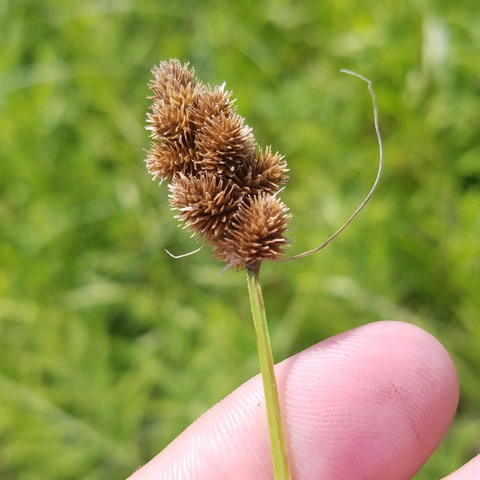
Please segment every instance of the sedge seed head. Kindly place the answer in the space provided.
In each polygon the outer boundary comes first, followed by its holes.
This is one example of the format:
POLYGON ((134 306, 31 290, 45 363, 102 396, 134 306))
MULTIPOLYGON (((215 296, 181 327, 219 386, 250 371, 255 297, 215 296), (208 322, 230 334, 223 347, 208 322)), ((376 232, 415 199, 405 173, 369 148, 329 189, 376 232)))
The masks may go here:
POLYGON ((230 92, 226 91, 223 85, 212 89, 194 78, 194 69, 175 60, 161 63, 152 70, 153 78, 149 85, 152 92, 152 104, 147 115, 148 129, 151 133, 151 141, 146 160, 147 169, 155 181, 169 180, 169 199, 171 208, 179 212, 176 217, 185 227, 213 247, 212 256, 238 268, 259 268, 262 261, 278 259, 290 242, 284 235, 291 217, 286 206, 278 198, 279 189, 287 179, 288 168, 284 157, 278 153, 273 153, 270 147, 258 149, 251 129, 237 112, 230 92))

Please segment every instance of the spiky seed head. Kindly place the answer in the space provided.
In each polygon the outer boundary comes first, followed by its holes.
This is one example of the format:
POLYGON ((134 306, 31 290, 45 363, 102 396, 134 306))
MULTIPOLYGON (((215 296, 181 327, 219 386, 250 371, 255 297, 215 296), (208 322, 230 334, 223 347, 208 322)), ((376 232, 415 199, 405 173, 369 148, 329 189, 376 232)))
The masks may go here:
POLYGON ((224 85, 211 89, 194 78, 194 70, 176 60, 162 63, 152 71, 154 79, 150 83, 152 105, 147 115, 148 128, 152 141, 146 160, 147 168, 154 180, 170 179, 169 198, 171 207, 179 212, 176 217, 185 227, 213 247, 212 257, 228 262, 228 266, 259 268, 261 261, 278 259, 290 242, 284 235, 291 217, 286 206, 278 199, 278 191, 287 178, 287 165, 282 154, 272 152, 270 146, 263 150, 257 147, 252 130, 237 112, 230 92, 225 91, 224 85))

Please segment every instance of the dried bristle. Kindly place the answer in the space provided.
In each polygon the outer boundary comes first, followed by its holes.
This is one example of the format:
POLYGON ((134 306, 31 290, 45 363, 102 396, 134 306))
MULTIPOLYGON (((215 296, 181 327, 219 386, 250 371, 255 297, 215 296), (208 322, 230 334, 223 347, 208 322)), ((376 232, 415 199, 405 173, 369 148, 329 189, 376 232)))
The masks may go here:
POLYGON ((150 83, 152 105, 147 117, 152 140, 150 148, 147 152, 147 168, 154 180, 171 179, 169 197, 172 208, 179 211, 177 217, 187 229, 204 238, 205 242, 213 247, 213 257, 228 262, 229 266, 257 268, 263 260, 275 260, 283 253, 289 242, 284 236, 290 217, 287 207, 276 197, 280 188, 287 178, 287 166, 283 156, 278 153, 273 154, 270 146, 264 150, 257 148, 251 129, 237 112, 230 93, 222 86, 211 89, 194 78, 194 70, 176 60, 162 63, 152 71, 154 78, 150 83))

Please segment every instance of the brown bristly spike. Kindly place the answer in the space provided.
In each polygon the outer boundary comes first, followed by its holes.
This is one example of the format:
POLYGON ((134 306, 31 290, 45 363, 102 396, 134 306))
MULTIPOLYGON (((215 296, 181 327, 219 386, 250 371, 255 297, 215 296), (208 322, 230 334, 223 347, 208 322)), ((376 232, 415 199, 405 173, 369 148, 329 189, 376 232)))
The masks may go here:
POLYGON ((180 61, 175 59, 168 62, 162 61, 159 66, 155 66, 152 70, 154 78, 149 84, 150 88, 154 95, 150 98, 157 101, 159 100, 170 101, 173 95, 177 95, 182 92, 182 90, 195 84, 194 69, 192 67, 189 71, 188 64, 182 66, 180 61))
POLYGON ((202 94, 195 97, 195 122, 197 129, 202 127, 208 118, 216 117, 222 114, 227 114, 235 111, 234 102, 231 98, 232 93, 225 90, 224 85, 220 86, 216 86, 213 91, 205 86, 202 90, 202 94))
POLYGON ((256 155, 243 164, 235 174, 235 178, 239 185, 240 185, 252 194, 261 192, 276 193, 287 180, 288 176, 287 174, 288 170, 286 161, 284 160, 284 156, 277 152, 273 155, 271 147, 266 147, 265 151, 258 149, 256 155))
POLYGON ((254 139, 251 128, 245 125, 243 117, 235 113, 231 112, 226 113, 222 112, 217 115, 207 118, 204 124, 198 130, 195 144, 198 153, 197 164, 199 169, 214 175, 227 176, 232 177, 235 171, 239 169, 247 161, 255 154, 255 146, 254 139))
POLYGON ((153 79, 150 84, 152 105, 147 116, 152 142, 147 154, 147 168, 154 180, 170 179, 169 196, 171 208, 178 211, 176 218, 191 232, 213 248, 212 257, 227 261, 228 265, 240 268, 259 266, 263 260, 277 260, 289 242, 284 236, 291 215, 278 197, 279 188, 287 179, 287 167, 283 156, 278 153, 273 154, 270 146, 263 150, 257 147, 252 130, 237 112, 230 92, 226 91, 224 85, 212 89, 194 78, 194 70, 176 60, 161 63, 153 69, 153 79))
POLYGON ((231 180, 213 176, 203 175, 199 177, 180 175, 175 177, 169 184, 170 193, 169 197, 171 207, 179 211, 176 217, 185 225, 187 229, 201 236, 205 236, 206 242, 212 244, 216 243, 217 239, 222 237, 236 211, 238 206, 242 199, 243 193, 231 180))
POLYGON ((254 269, 263 261, 277 259, 284 251, 290 242, 284 235, 287 230, 291 216, 288 212, 288 208, 274 195, 262 192, 257 195, 245 197, 239 206, 237 213, 231 222, 229 227, 225 232, 223 243, 212 250, 214 258, 226 261, 234 266, 242 268, 243 266, 254 269))

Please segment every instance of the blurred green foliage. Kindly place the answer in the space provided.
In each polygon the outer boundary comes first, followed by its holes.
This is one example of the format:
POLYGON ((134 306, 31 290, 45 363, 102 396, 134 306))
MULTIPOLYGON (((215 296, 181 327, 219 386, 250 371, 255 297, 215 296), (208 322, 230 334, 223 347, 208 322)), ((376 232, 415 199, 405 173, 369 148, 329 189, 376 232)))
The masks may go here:
POLYGON ((332 334, 372 321, 389 318, 416 323, 437 336, 455 359, 462 385, 461 403, 454 425, 437 452, 415 478, 419 480, 442 477, 466 461, 479 448, 480 306, 480 61, 480 11, 475 0, 458 3, 431 0, 396 2, 241 0, 233 2, 182 0, 86 0, 82 2, 5 0, 0 4, 0 405, 0 475, 1 479, 48 480, 123 478, 165 446, 197 416, 259 370, 244 275, 231 270, 219 277, 223 265, 209 260, 208 248, 188 259, 174 260, 165 254, 164 247, 179 254, 195 248, 195 242, 177 227, 167 204, 166 187, 152 184, 143 164, 147 135, 144 129, 151 66, 174 56, 195 66, 199 78, 212 85, 226 82, 261 145, 271 145, 289 160, 291 179, 282 196, 293 212, 292 254, 318 245, 343 223, 368 191, 375 174, 377 155, 370 100, 364 83, 338 72, 342 68, 353 69, 372 79, 378 98, 386 158, 384 175, 376 196, 352 226, 322 253, 299 262, 263 265, 262 272, 274 351, 278 361, 332 334))

